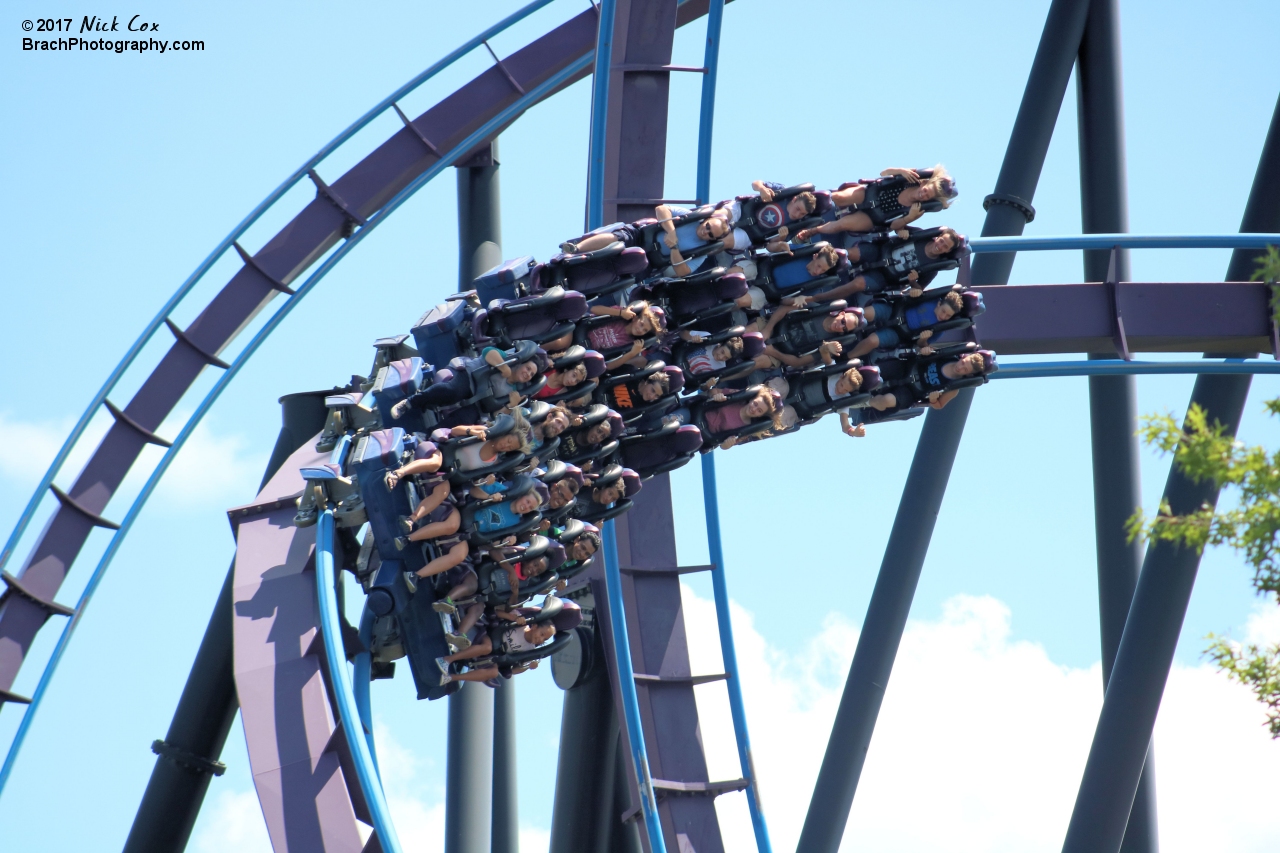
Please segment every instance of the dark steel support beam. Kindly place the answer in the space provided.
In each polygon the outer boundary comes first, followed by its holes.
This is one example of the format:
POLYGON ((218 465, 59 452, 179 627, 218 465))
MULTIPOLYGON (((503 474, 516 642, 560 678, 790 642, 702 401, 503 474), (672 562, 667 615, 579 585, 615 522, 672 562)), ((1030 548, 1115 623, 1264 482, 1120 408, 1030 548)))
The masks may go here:
MULTIPOLYGON (((1139 448, 1136 433, 1136 380, 1133 376, 1089 377, 1096 554, 1104 688, 1108 681, 1141 566, 1141 542, 1129 542, 1124 525, 1141 502, 1139 448)), ((1083 233, 1120 233, 1128 231, 1126 156, 1123 114, 1121 49, 1118 0, 1092 0, 1077 61, 1077 111, 1083 233)), ((1149 751, 1124 838, 1123 853, 1158 853, 1153 759, 1149 751)), ((1130 279, 1128 250, 1084 252, 1084 281, 1122 282, 1130 279)), ((1122 326, 1117 325, 1118 355, 1128 358, 1122 326)), ((1090 358, 1111 358, 1112 353, 1096 353, 1090 358)))
POLYGON ((448 730, 446 784, 445 853, 490 853, 491 839, 491 816, 493 749, 493 691, 485 685, 472 682, 461 684, 461 689, 448 697, 448 730))
MULTIPOLYGON (((839 849, 871 738, 972 400, 973 389, 966 389, 943 410, 930 412, 926 418, 868 609, 797 849, 805 853, 835 853, 839 849)), ((1089 0, 1053 0, 996 185, 995 195, 1032 200, 1084 29, 1089 0)), ((989 204, 983 236, 1020 235, 1028 219, 1020 206, 1006 203, 989 204)), ((1015 253, 980 255, 971 266, 974 285, 1003 285, 1009 280, 1015 253)))
POLYGON ((471 290, 471 283, 479 275, 502 262, 501 241, 500 193, 498 144, 496 138, 488 145, 487 155, 483 148, 471 162, 479 161, 488 165, 461 164, 457 167, 459 255, 459 291, 471 290))
POLYGON ((493 777, 491 847, 492 853, 519 853, 519 821, 517 772, 515 679, 503 679, 494 692, 493 777))
MULTIPOLYGON (((490 853, 494 825, 506 818, 493 811, 495 762, 515 766, 514 737, 503 744, 511 751, 506 755, 498 755, 494 726, 494 691, 479 683, 463 683, 460 690, 448 697, 448 739, 445 838, 444 853, 490 853)), ((459 290, 467 290, 476 276, 501 261, 498 166, 496 140, 489 147, 490 155, 477 157, 457 167, 457 189, 459 252, 459 290)))
MULTIPOLYGON (((157 759, 124 847, 124 853, 180 853, 185 849, 209 785, 211 774, 191 769, 203 761, 209 768, 216 765, 239 706, 233 678, 232 616, 232 573, 229 569, 164 741, 166 748, 157 759), (195 760, 175 760, 174 755, 192 756, 195 760)), ((259 488, 265 485, 293 452, 323 429, 327 412, 323 403, 326 392, 287 395, 282 398, 282 427, 259 488)))
POLYGON ((620 756, 620 729, 604 657, 605 651, 598 624, 592 635, 594 650, 588 658, 594 662, 592 672, 582 684, 565 691, 551 828, 550 853, 612 853, 612 839, 622 828, 620 817, 627 806, 618 807, 616 787, 622 786, 621 798, 626 801, 625 758, 620 756))
MULTIPOLYGON (((1157 542, 1148 547, 1117 650, 1095 735, 1063 846, 1063 853, 1116 853, 1126 841, 1126 825, 1141 782, 1152 733, 1201 558, 1197 552, 1157 542)), ((1278 100, 1241 225, 1241 232, 1280 227, 1280 104, 1278 100)), ((1231 434, 1236 434, 1252 377, 1246 376, 1202 376, 1196 381, 1190 403, 1201 406, 1231 434)), ((1194 483, 1172 466, 1163 495, 1176 515, 1207 505, 1216 505, 1219 490, 1210 482, 1194 483)), ((1232 256, 1226 278, 1250 276, 1258 251, 1238 250, 1232 256)))

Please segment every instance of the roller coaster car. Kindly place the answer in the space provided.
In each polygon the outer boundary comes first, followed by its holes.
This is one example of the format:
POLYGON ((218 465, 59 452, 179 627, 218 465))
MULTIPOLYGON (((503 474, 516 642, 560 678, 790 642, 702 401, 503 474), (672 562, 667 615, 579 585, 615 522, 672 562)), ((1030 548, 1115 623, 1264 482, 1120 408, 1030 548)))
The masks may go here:
MULTIPOLYGON (((660 221, 654 219, 636 222, 636 245, 642 248, 646 253, 651 271, 656 273, 671 266, 670 251, 665 244, 665 232, 660 221)), ((724 240, 706 241, 699 239, 692 241, 682 239, 678 247, 682 258, 686 262, 725 251, 724 240)), ((676 217, 671 220, 679 235, 682 226, 699 224, 713 215, 714 211, 712 207, 703 207, 676 217)))
MULTIPOLYGON (((561 481, 570 480, 576 481, 579 493, 585 485, 586 480, 579 468, 557 459, 549 462, 541 473, 536 475, 547 487, 553 498, 558 485, 561 481)), ((553 525, 560 525, 575 513, 579 505, 576 495, 559 507, 552 508, 550 504, 542 510, 543 518, 553 525)))
MULTIPOLYGON (((553 410, 552 404, 539 400, 533 400, 525 411, 525 420, 534 428, 539 427, 553 410)), ((534 453, 544 464, 555 458, 560 444, 560 439, 558 435, 538 443, 534 437, 535 444, 534 453)))
POLYGON ((299 470, 305 482, 303 494, 298 501, 298 511, 293 522, 299 527, 307 527, 315 524, 319 513, 332 506, 337 528, 359 528, 367 519, 365 506, 356 483, 351 477, 345 475, 352 443, 351 436, 344 434, 336 443, 327 462, 315 467, 305 467, 299 470))
POLYGON ((603 403, 620 414, 626 424, 632 423, 648 415, 665 413, 678 405, 678 395, 685 387, 684 373, 679 367, 654 359, 643 368, 627 370, 610 375, 600 381, 598 397, 603 403), (642 387, 649 378, 660 375, 666 376, 667 392, 652 400, 645 400, 642 387))
POLYGON ((671 324, 681 326, 691 323, 703 324, 715 317, 731 313, 735 307, 733 303, 748 293, 748 285, 742 273, 729 273, 721 266, 682 278, 661 278, 638 288, 634 295, 650 301, 661 300, 666 308, 671 324))
POLYGON ((831 196, 829 191, 816 191, 813 184, 807 183, 783 189, 774 193, 770 202, 764 202, 756 195, 739 196, 741 213, 735 227, 741 228, 755 244, 763 244, 780 237, 780 229, 786 227, 788 238, 804 228, 815 227, 824 221, 823 216, 831 207, 831 196), (805 192, 813 193, 816 199, 815 209, 807 216, 797 219, 792 219, 787 209, 790 199, 805 192))
POLYGON ((898 389, 910 389, 912 402, 904 405, 914 405, 925 401, 928 391, 945 392, 987 384, 990 375, 999 369, 995 352, 982 349, 974 342, 937 343, 931 356, 920 357, 913 348, 909 348, 891 351, 886 358, 877 358, 877 366, 881 368, 883 381, 883 391, 898 393, 898 389), (983 359, 983 373, 950 380, 939 387, 930 387, 927 391, 918 380, 919 371, 934 365, 942 366, 972 352, 980 354, 983 359), (911 366, 909 370, 903 370, 901 366, 904 361, 911 366))
POLYGON ((482 480, 491 475, 503 475, 520 466, 528 457, 518 451, 500 453, 491 464, 473 468, 463 468, 458 458, 460 452, 466 448, 512 433, 517 425, 512 415, 502 414, 495 418, 492 424, 486 428, 486 437, 472 436, 449 437, 446 431, 438 431, 433 438, 443 457, 441 471, 447 471, 450 482, 456 485, 464 485, 482 480))
POLYGON ((582 293, 588 301, 594 302, 635 284, 648 271, 649 257, 643 248, 629 247, 618 241, 608 246, 591 252, 555 256, 547 263, 538 265, 533 272, 530 287, 534 293, 562 287, 582 293))
POLYGON ((427 311, 410 330, 416 344, 418 354, 428 364, 443 365, 471 348, 469 337, 471 329, 469 322, 473 308, 470 304, 476 297, 473 290, 455 296, 427 311))
POLYGON ((374 343, 375 351, 375 357, 372 369, 369 375, 376 377, 380 370, 393 362, 412 358, 418 355, 417 350, 408 343, 410 336, 406 334, 377 339, 374 343))
POLYGON ((605 373, 605 359, 600 353, 585 348, 575 343, 551 360, 552 368, 556 371, 562 373, 576 367, 580 364, 585 366, 587 379, 575 385, 564 388, 558 392, 540 397, 541 401, 551 404, 574 399, 593 394, 598 386, 600 377, 605 373))
POLYGON ((536 615, 525 617, 529 625, 550 624, 555 625, 556 631, 551 640, 535 648, 518 652, 501 651, 504 634, 513 627, 514 623, 491 625, 488 630, 490 640, 494 648, 494 653, 466 662, 472 669, 495 665, 504 676, 509 676, 515 668, 527 666, 531 662, 551 656, 570 642, 572 630, 581 623, 582 613, 576 603, 548 595, 541 609, 536 615))
MULTIPOLYGON (((467 377, 467 396, 454 403, 439 406, 436 412, 440 424, 450 426, 471 422, 464 419, 472 408, 488 416, 508 406, 507 392, 496 390, 494 383, 502 378, 498 368, 479 357, 457 356, 449 361, 447 367, 434 373, 429 384, 451 381, 459 372, 467 377), (446 413, 456 413, 461 410, 469 410, 463 414, 445 418, 446 413)), ((503 364, 510 368, 529 361, 545 364, 547 360, 546 354, 533 341, 516 341, 512 349, 504 350, 503 364)), ((546 385, 546 377, 540 373, 529 383, 509 385, 524 396, 533 396, 546 385)), ((496 387, 507 387, 504 381, 496 387)))
POLYGON ((618 439, 625 433, 625 426, 620 415, 606 406, 595 403, 582 417, 582 423, 561 435, 562 441, 559 456, 565 462, 585 469, 588 463, 606 461, 618 448, 618 439), (603 440, 595 441, 590 438, 593 434, 603 440))
POLYGON ((638 473, 642 480, 683 466, 702 448, 704 439, 702 431, 696 425, 680 425, 672 423, 644 434, 625 437, 620 444, 619 454, 622 464, 638 473))
POLYGON ((405 430, 398 428, 374 431, 360 437, 356 442, 349 464, 355 474, 366 509, 371 532, 383 567, 392 561, 403 564, 400 572, 415 571, 424 565, 425 561, 419 549, 412 548, 401 551, 395 548, 395 539, 402 534, 398 526, 400 517, 409 516, 418 502, 416 490, 409 477, 400 482, 395 489, 388 489, 385 477, 388 470, 398 467, 405 453, 405 430))
POLYGON ((513 300, 495 299, 489 302, 487 308, 476 310, 471 319, 471 339, 477 348, 489 345, 510 348, 516 341, 527 340, 541 344, 552 341, 572 333, 578 320, 588 313, 588 299, 583 293, 556 286, 543 292, 513 300))
POLYGON ((598 525, 624 514, 634 505, 631 499, 641 488, 641 479, 637 472, 617 464, 610 464, 603 469, 600 474, 589 482, 591 492, 587 500, 580 502, 580 507, 576 515, 581 521, 598 525), (623 488, 622 496, 618 500, 605 504, 597 503, 594 498, 596 490, 613 486, 621 484, 623 488))
POLYGON ((845 250, 836 249, 837 264, 821 275, 812 275, 807 266, 814 255, 830 244, 822 241, 805 246, 799 246, 790 252, 760 253, 755 258, 757 273, 752 284, 760 288, 771 303, 778 304, 786 298, 802 295, 815 295, 834 288, 848 280, 851 274, 851 268, 845 250))
POLYGON ((511 558, 526 564, 545 556, 548 564, 546 570, 537 575, 519 581, 513 599, 510 574, 502 564, 491 558, 480 560, 475 568, 478 584, 475 598, 456 602, 460 608, 474 600, 482 601, 488 606, 512 606, 528 601, 534 597, 550 593, 561 580, 556 571, 565 561, 563 546, 540 535, 532 535, 527 545, 511 558))
POLYGON ((695 424, 703 435, 702 453, 709 452, 722 443, 730 438, 740 439, 760 434, 774 428, 769 418, 745 423, 740 427, 730 430, 712 430, 707 422, 706 415, 708 409, 743 404, 756 397, 765 386, 756 385, 728 394, 723 401, 711 401, 705 398, 699 403, 695 402, 692 407, 695 424))
POLYGON ((748 332, 740 325, 713 334, 698 344, 679 342, 673 346, 673 355, 692 384, 702 384, 711 380, 728 381, 746 376, 754 371, 754 360, 765 351, 765 341, 759 332, 748 332), (716 346, 738 336, 744 341, 742 355, 723 362, 713 357, 716 346))
POLYGON ((325 406, 329 411, 324 428, 316 445, 316 451, 321 452, 331 451, 344 433, 381 428, 381 416, 377 406, 376 394, 358 391, 349 391, 325 396, 325 406))
POLYGON ((869 403, 873 392, 882 385, 878 368, 871 366, 860 366, 847 361, 813 368, 790 378, 790 392, 785 401, 794 408, 801 422, 810 422, 839 409, 864 407, 869 403), (855 365, 862 377, 862 385, 853 394, 839 395, 836 386, 841 376, 855 365))
MULTIPOLYGON (((457 684, 440 685, 440 672, 435 660, 451 653, 446 637, 453 629, 452 618, 447 614, 436 612, 432 606, 437 599, 430 583, 419 583, 404 608, 396 612, 395 619, 400 641, 407 658, 419 700, 434 700, 448 695, 459 689, 457 684)), ((404 587, 404 576, 401 572, 400 583, 404 587)))
POLYGON ((399 418, 393 417, 392 410, 395 404, 419 391, 424 383, 424 361, 419 357, 414 357, 392 361, 379 369, 375 376, 373 391, 382 426, 387 428, 402 427, 408 432, 431 432, 437 420, 432 412, 411 409, 399 418))
POLYGON ((475 278, 472 283, 481 304, 488 304, 496 299, 513 300, 531 294, 530 283, 538 263, 533 256, 523 256, 512 259, 505 260, 475 278))
MULTIPOLYGON (((595 344, 591 339, 591 332, 598 327, 619 322, 619 317, 607 315, 590 315, 577 322, 570 343, 597 351, 608 361, 630 350, 631 342, 614 347, 606 347, 595 344)), ((658 340, 657 335, 651 334, 640 340, 646 349, 655 344, 658 340)), ((554 342, 549 346, 555 346, 554 342)))
POLYGON ((578 542, 584 536, 591 536, 599 540, 599 530, 594 525, 575 518, 569 520, 556 537, 557 541, 565 548, 567 561, 557 570, 561 580, 570 581, 593 566, 598 549, 585 559, 579 559, 574 555, 578 548, 578 542))
MULTIPOLYGON (((498 502, 471 500, 461 507, 461 522, 459 530, 466 535, 473 548, 488 545, 511 536, 519 538, 538 528, 542 520, 542 514, 536 510, 516 517, 513 522, 498 526, 506 520, 506 513, 499 510, 494 503, 513 502, 532 491, 545 492, 545 486, 534 478, 525 474, 518 474, 512 479, 503 495, 503 500, 498 502)), ((546 505, 546 497, 542 494, 542 506, 546 505)))

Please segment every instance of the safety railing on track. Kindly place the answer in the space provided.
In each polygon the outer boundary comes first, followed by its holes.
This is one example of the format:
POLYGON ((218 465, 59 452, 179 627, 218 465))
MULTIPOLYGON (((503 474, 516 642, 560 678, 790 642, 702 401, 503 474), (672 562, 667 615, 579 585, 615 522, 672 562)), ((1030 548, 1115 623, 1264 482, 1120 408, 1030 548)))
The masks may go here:
POLYGON ((325 510, 316 521, 315 573, 321 631, 329 675, 329 681, 339 718, 337 724, 342 728, 356 773, 358 783, 366 803, 380 850, 384 853, 400 853, 401 848, 389 811, 371 747, 370 734, 358 705, 342 642, 341 623, 337 600, 334 558, 334 522, 332 510, 325 510))
MULTIPOLYGON (((127 533, 161 477, 199 423, 236 374, 307 293, 368 234, 384 221, 417 191, 462 156, 589 66, 592 56, 587 54, 560 70, 504 108, 444 154, 435 163, 396 194, 324 260, 302 285, 294 290, 230 364, 226 364, 223 373, 192 414, 134 500, 91 575, 47 663, 0 770, 0 794, 4 789, 19 750, 53 675, 83 611, 127 533)), ((168 313, 229 245, 271 204, 264 202, 189 279, 126 356, 75 428, 21 518, 6 547, 6 556, 17 542, 43 496, 90 419, 153 332, 168 319, 168 313)), ((551 0, 539 0, 495 26, 509 26, 551 0)), ((364 126, 359 122, 339 137, 344 140, 364 126)), ((269 198, 272 203, 289 188, 282 184, 283 189, 269 198)), ((429 78, 426 72, 418 78, 420 84, 429 78)), ((321 152, 326 155, 334 146, 326 146, 321 152)), ((481 36, 491 36, 496 30, 492 28, 481 36)), ((395 95, 383 103, 394 104, 395 95)), ((463 55, 457 50, 451 57, 463 55)), ((478 45, 484 38, 472 41, 478 45)))

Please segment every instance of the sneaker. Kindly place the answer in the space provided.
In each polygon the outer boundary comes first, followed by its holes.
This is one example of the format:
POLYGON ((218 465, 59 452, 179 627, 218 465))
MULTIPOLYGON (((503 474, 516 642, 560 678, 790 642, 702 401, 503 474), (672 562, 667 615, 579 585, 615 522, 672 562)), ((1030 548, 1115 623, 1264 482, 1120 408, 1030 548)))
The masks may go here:
POLYGON ((435 601, 432 605, 433 609, 439 613, 446 613, 452 615, 457 615, 457 608, 449 597, 445 597, 435 601))
POLYGON ((448 685, 452 680, 452 676, 446 673, 440 677, 439 685, 442 686, 448 685))
POLYGON ((402 530, 405 534, 411 533, 414 528, 413 520, 407 516, 399 516, 399 523, 402 530))
POLYGON ((569 241, 565 241, 558 245, 562 253, 569 254, 574 254, 578 253, 578 247, 576 243, 569 241))
POLYGON ((471 645, 469 638, 464 635, 452 633, 446 633, 445 637, 448 644, 452 647, 455 652, 460 652, 468 649, 471 645))
POLYGON ((418 579, 415 573, 407 571, 403 575, 406 586, 411 594, 416 594, 417 584, 418 579))
POLYGON ((442 674, 447 676, 449 673, 449 664, 444 657, 437 657, 435 660, 442 674))
POLYGON ((397 550, 403 550, 409 545, 409 540, 404 536, 394 538, 394 544, 397 550))

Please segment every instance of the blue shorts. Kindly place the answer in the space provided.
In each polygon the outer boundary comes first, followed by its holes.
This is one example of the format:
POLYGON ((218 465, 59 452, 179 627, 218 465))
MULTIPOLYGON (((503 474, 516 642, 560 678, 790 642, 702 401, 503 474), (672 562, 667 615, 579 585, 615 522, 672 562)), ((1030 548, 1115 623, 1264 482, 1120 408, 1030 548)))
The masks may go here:
POLYGON ((884 349, 890 349, 901 345, 904 341, 903 337, 896 328, 882 328, 874 330, 874 334, 877 336, 879 343, 878 347, 884 349))

